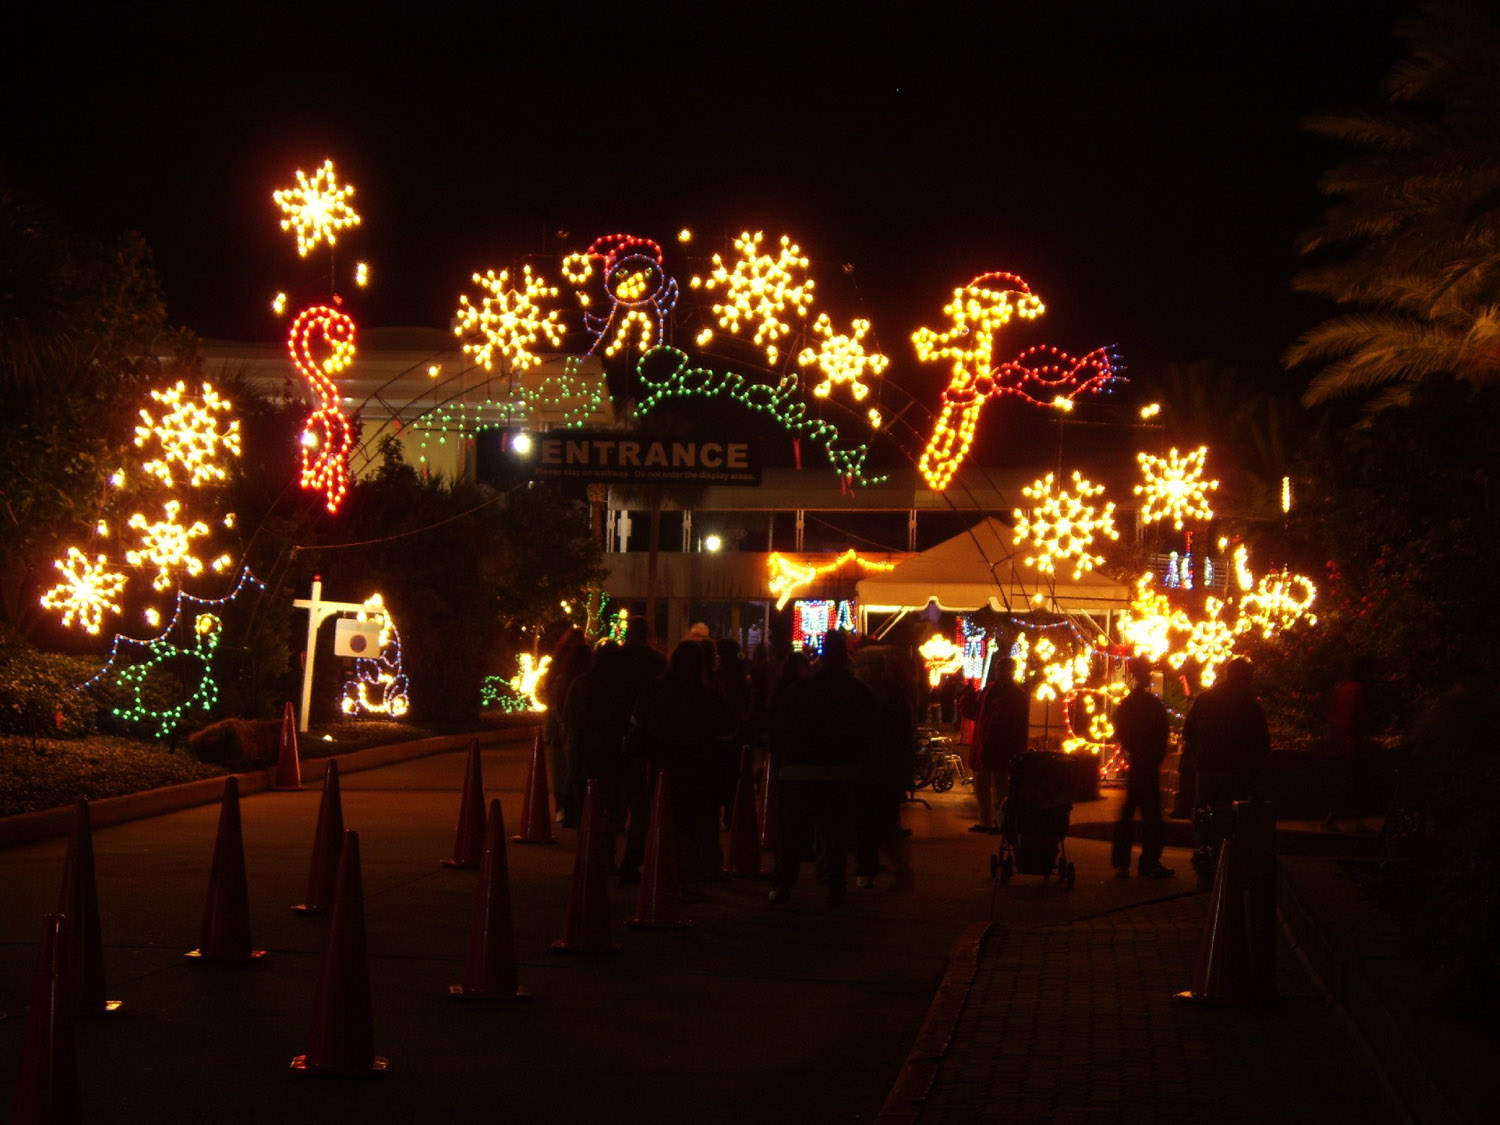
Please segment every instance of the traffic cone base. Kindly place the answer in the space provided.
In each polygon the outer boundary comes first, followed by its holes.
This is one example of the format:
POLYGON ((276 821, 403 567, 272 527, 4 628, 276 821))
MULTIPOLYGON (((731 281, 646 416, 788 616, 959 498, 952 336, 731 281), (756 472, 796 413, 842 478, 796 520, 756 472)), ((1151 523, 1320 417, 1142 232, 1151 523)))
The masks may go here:
POLYGON ((1244 902, 1242 881, 1233 838, 1223 841, 1210 898, 1212 911, 1200 946, 1192 989, 1173 995, 1179 1002, 1211 1005, 1246 1006, 1257 1002, 1250 965, 1249 934, 1244 902))
POLYGON ((450 994, 453 998, 461 1000, 474 1000, 499 1003, 531 1000, 531 993, 523 986, 517 986, 514 992, 509 993, 470 991, 460 984, 450 985, 450 994))
POLYGON ((68 845, 58 911, 68 918, 69 955, 75 991, 74 1013, 81 1019, 110 1015, 122 1007, 122 1001, 106 999, 106 985, 89 804, 86 798, 77 802, 74 829, 68 845))
POLYGON ((529 992, 517 983, 516 977, 511 906, 503 813, 500 801, 496 798, 491 803, 485 830, 483 854, 475 896, 463 982, 450 986, 450 995, 457 999, 499 1001, 529 1000, 529 992))
POLYGON ((184 953, 184 957, 197 964, 249 964, 258 962, 267 956, 267 950, 250 950, 247 954, 230 956, 205 954, 200 948, 184 953))
POLYGON ((73 1012, 74 984, 69 959, 66 915, 54 914, 44 916, 42 940, 23 1035, 20 1072, 14 1100, 13 1122, 76 1122, 82 1119, 79 1095, 77 1048, 73 1012))
POLYGON ((284 707, 277 762, 273 784, 268 788, 278 791, 297 791, 302 789, 299 752, 295 717, 292 702, 287 702, 284 707))
POLYGON ((195 963, 239 963, 257 960, 265 956, 265 951, 251 949, 250 916, 237 778, 231 774, 225 780, 207 898, 205 906, 200 947, 186 955, 195 963))

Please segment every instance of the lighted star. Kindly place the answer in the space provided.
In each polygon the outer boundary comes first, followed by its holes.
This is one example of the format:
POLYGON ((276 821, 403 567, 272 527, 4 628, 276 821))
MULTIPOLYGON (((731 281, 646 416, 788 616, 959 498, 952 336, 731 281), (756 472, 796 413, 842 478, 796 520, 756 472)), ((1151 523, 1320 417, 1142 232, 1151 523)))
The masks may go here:
POLYGON ((1183 530, 1185 520, 1206 520, 1212 518, 1213 513, 1207 499, 1207 493, 1218 488, 1219 481, 1204 479, 1207 446, 1202 446, 1182 457, 1174 446, 1165 459, 1144 452, 1137 454, 1145 482, 1134 487, 1135 494, 1144 497, 1140 513, 1143 521, 1148 523, 1171 519, 1176 530, 1183 530))
POLYGON ((54 561, 54 566, 65 576, 62 583, 43 594, 41 601, 42 607, 62 611, 61 625, 70 627, 76 618, 80 626, 92 635, 100 633, 104 612, 120 613, 120 607, 115 601, 127 581, 124 575, 108 569, 105 558, 99 555, 92 561, 75 547, 69 546, 66 559, 54 561))
POLYGON ((353 185, 340 186, 337 182, 333 162, 329 158, 310 179, 299 168, 296 172, 297 184, 294 188, 280 189, 273 192, 273 199, 284 215, 281 221, 281 229, 295 232, 299 256, 304 256, 322 242, 335 245, 338 231, 359 224, 360 217, 347 202, 354 192, 353 185))
MULTIPOLYGON (((722 289, 723 303, 711 306, 720 326, 738 335, 743 324, 755 326, 753 342, 764 349, 769 361, 774 363, 779 353, 775 342, 790 333, 790 325, 781 317, 790 308, 798 317, 806 317, 815 283, 804 274, 810 262, 786 235, 781 236, 777 256, 759 253, 764 232, 743 232, 733 243, 740 256, 730 267, 718 254, 713 255, 713 268, 708 278, 692 277, 691 284, 693 288, 722 289)), ((700 333, 698 341, 705 344, 707 337, 700 333)))
POLYGON ((478 305, 471 304, 467 296, 461 295, 454 332, 461 337, 478 335, 478 340, 464 342, 463 350, 474 357, 486 370, 491 370, 496 356, 517 371, 524 371, 540 362, 532 350, 543 338, 555 348, 562 344, 563 330, 558 321, 560 310, 544 311, 538 301, 545 298, 556 298, 558 291, 538 277, 533 277, 529 266, 523 266, 520 290, 511 288, 508 271, 473 274, 473 280, 485 292, 478 305))
POLYGON ((212 481, 224 481, 226 473, 218 457, 222 453, 238 457, 241 452, 238 420, 229 419, 221 431, 218 415, 227 415, 233 407, 207 383, 203 384, 200 396, 196 400, 187 396, 185 382, 179 381, 175 386, 164 391, 151 390, 151 398, 166 409, 158 420, 145 409, 139 411, 141 422, 136 428, 135 446, 143 447, 154 438, 160 445, 160 456, 144 463, 142 468, 169 487, 176 485, 172 466, 179 466, 189 486, 196 487, 212 481))
POLYGON ((816 364, 823 376, 823 381, 812 388, 814 395, 826 398, 836 384, 847 384, 856 401, 862 401, 868 393, 868 388, 861 380, 867 369, 872 376, 880 376, 888 366, 889 359, 879 352, 867 353, 862 342, 872 326, 867 318, 852 320, 850 334, 835 334, 829 314, 821 312, 813 326, 813 334, 822 338, 822 343, 816 348, 809 346, 798 355, 797 363, 804 368, 816 364))
POLYGON ((153 566, 158 569, 152 587, 162 591, 171 585, 171 570, 180 567, 193 577, 202 573, 204 564, 192 552, 192 540, 208 534, 208 527, 201 520, 187 526, 177 521, 181 506, 179 500, 171 499, 164 506, 164 519, 152 523, 140 512, 132 514, 127 526, 142 533, 139 548, 126 551, 126 561, 133 566, 153 566))
POLYGON ((1090 552, 1096 537, 1119 538, 1113 520, 1113 501, 1098 509, 1087 501, 1103 493, 1103 486, 1091 484, 1076 471, 1072 473, 1073 491, 1056 487, 1052 473, 1024 488, 1022 493, 1035 503, 1029 510, 1015 509, 1014 543, 1027 543, 1035 553, 1025 558, 1026 565, 1035 565, 1042 573, 1055 574, 1057 563, 1073 560, 1072 578, 1077 580, 1103 562, 1102 556, 1090 552))

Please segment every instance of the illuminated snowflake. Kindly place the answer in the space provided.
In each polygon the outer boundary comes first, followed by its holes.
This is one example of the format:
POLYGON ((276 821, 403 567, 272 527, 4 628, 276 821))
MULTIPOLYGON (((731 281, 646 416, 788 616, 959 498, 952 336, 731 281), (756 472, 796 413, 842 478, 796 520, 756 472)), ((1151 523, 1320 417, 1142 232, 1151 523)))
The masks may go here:
POLYGON ((828 313, 821 313, 813 325, 813 333, 823 338, 819 348, 807 347, 797 357, 798 366, 806 367, 816 364, 823 376, 823 382, 813 387, 813 393, 820 397, 827 397, 835 384, 847 384, 856 401, 862 401, 869 392, 861 379, 867 369, 873 377, 881 375, 889 364, 888 358, 879 352, 867 353, 862 343, 871 326, 868 319, 854 319, 851 324, 851 335, 835 334, 828 313))
POLYGON ((510 287, 508 271, 473 274, 473 280, 486 294, 477 306, 461 295, 455 334, 461 337, 478 334, 478 342, 464 342, 463 350, 474 357, 486 370, 491 370, 496 353, 517 371, 524 371, 540 362, 531 349, 544 337, 554 348, 561 345, 563 336, 558 309, 544 312, 538 302, 541 298, 556 298, 558 290, 531 274, 530 266, 523 266, 520 291, 510 287))
POLYGON ((1140 513, 1143 521, 1149 523, 1170 518, 1178 531, 1183 529, 1185 520, 1204 520, 1212 518, 1213 513, 1207 499, 1207 493, 1218 488, 1219 481, 1204 479, 1206 445, 1181 457, 1174 446, 1165 459, 1142 452, 1138 454, 1138 461, 1144 474, 1144 483, 1134 487, 1135 494, 1144 497, 1140 513))
POLYGON ((1181 651, 1168 656, 1168 663, 1179 669, 1187 659, 1198 660, 1201 665, 1200 681, 1206 688, 1216 681, 1217 668, 1233 656, 1238 630, 1236 625, 1220 619, 1225 606, 1218 598, 1208 597, 1204 604, 1205 616, 1194 622, 1181 651))
POLYGON ((64 576, 64 582, 46 592, 40 600, 45 608, 62 611, 61 623, 65 627, 71 626, 76 616, 80 625, 91 634, 99 634, 105 612, 120 613, 120 606, 114 602, 126 583, 125 575, 108 570, 105 558, 98 555, 92 563, 78 548, 70 546, 65 560, 55 560, 54 565, 64 576))
POLYGON ((186 384, 180 380, 175 386, 164 391, 151 390, 151 398, 166 409, 158 421, 145 408, 139 411, 141 422, 136 428, 135 446, 143 447, 154 438, 160 443, 160 457, 144 462, 143 469, 169 487, 175 486, 173 466, 179 465, 191 487, 225 479, 226 473, 218 459, 221 452, 236 456, 241 454, 239 422, 231 419, 221 432, 217 415, 227 414, 233 407, 205 382, 199 400, 186 397, 186 384))
POLYGON ((299 168, 296 172, 297 186, 273 191, 273 199, 284 215, 281 221, 281 229, 295 232, 299 256, 304 256, 324 240, 331 246, 336 243, 337 232, 360 223, 360 217, 347 202, 354 192, 353 185, 338 186, 332 159, 325 161, 310 180, 299 168))
MULTIPOLYGON (((740 334, 742 322, 755 324, 753 343, 764 348, 769 361, 774 363, 778 355, 776 341, 790 333, 790 325, 780 318, 789 307, 800 317, 806 317, 814 286, 813 281, 805 276, 809 261, 785 234, 781 237, 779 253, 774 257, 759 252, 764 232, 743 232, 733 243, 740 256, 730 268, 717 253, 713 257, 713 269, 708 278, 692 277, 693 288, 722 289, 725 302, 711 306, 720 326, 735 334, 740 334)), ((699 334, 699 344, 706 342, 705 335, 699 334)))
POLYGON ((155 566, 158 572, 153 581, 153 589, 164 590, 171 585, 171 570, 180 567, 193 577, 202 573, 203 564, 192 552, 192 540, 208 534, 208 527, 201 520, 186 526, 177 521, 181 506, 177 499, 166 501, 163 520, 150 523, 142 513, 133 513, 128 522, 128 527, 141 532, 140 547, 126 552, 127 562, 133 566, 155 566))
POLYGON ((1176 632, 1188 633, 1192 626, 1185 613, 1172 607, 1166 594, 1152 588, 1153 574, 1147 573, 1138 580, 1135 595, 1128 610, 1121 615, 1118 626, 1121 639, 1137 653, 1155 662, 1168 658, 1174 651, 1172 636, 1176 632))
POLYGON ((1026 565, 1035 565, 1042 573, 1055 574, 1058 561, 1073 560, 1072 576, 1075 581, 1104 561, 1090 551, 1096 536, 1118 539, 1112 516, 1115 504, 1107 502, 1101 510, 1086 502, 1104 492, 1103 486, 1091 484, 1076 471, 1072 474, 1073 492, 1056 488, 1052 473, 1022 490, 1023 494, 1035 503, 1029 510, 1015 509, 1014 543, 1027 543, 1036 553, 1025 558, 1026 565))

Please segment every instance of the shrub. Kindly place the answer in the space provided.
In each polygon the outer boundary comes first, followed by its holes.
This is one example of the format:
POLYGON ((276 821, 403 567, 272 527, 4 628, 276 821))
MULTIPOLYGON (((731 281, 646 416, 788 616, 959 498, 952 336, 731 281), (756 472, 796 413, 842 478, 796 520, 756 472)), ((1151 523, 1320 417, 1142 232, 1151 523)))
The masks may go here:
POLYGON ((98 671, 97 663, 90 658, 39 652, 12 642, 0 656, 0 732, 40 737, 80 738, 96 732, 99 725, 99 706, 79 687, 98 671))

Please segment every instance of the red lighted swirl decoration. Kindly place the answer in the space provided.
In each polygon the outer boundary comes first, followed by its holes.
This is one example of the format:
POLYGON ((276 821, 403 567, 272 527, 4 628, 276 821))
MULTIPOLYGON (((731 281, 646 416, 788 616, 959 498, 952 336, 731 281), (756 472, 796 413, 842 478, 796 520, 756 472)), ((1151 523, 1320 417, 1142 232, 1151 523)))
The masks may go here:
POLYGON ((292 324, 288 342, 292 362, 308 382, 318 401, 301 436, 301 487, 325 492, 328 512, 336 514, 348 488, 347 465, 350 443, 350 425, 339 407, 339 399, 333 377, 349 366, 355 353, 355 322, 343 312, 322 305, 305 309, 292 324), (321 361, 314 352, 314 335, 321 337, 317 344, 324 353, 321 361))

